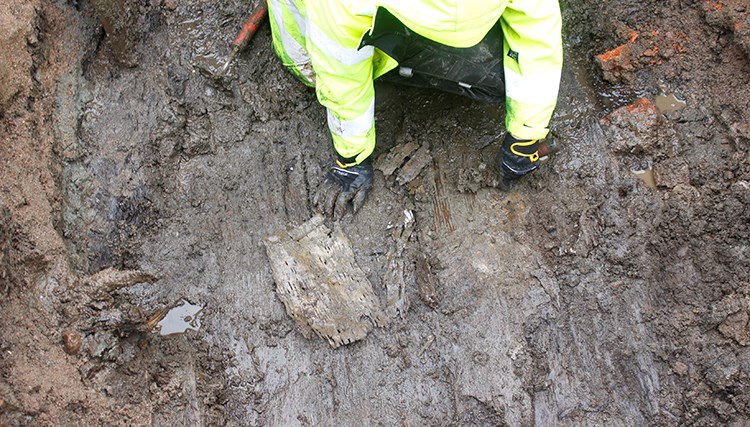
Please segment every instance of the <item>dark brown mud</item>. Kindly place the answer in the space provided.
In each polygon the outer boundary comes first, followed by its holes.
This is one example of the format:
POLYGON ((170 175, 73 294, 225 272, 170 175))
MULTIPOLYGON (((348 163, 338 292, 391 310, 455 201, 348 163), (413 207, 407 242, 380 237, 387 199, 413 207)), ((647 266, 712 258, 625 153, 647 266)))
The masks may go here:
POLYGON ((228 45, 253 7, 241 2, 150 2, 140 6, 133 31, 124 36, 102 32, 94 3, 40 3, 21 20, 27 39, 12 45, 50 78, 28 79, 16 94, 4 95, 2 123, 12 138, 3 148, 0 271, 9 296, 1 305, 0 422, 15 425, 452 425, 456 426, 537 425, 746 425, 750 420, 749 248, 750 162, 748 158, 750 99, 746 6, 742 2, 645 1, 605 2, 563 1, 567 61, 552 130, 563 149, 509 193, 500 191, 492 162, 502 130, 502 108, 431 91, 378 85, 375 187, 361 213, 326 225, 345 233, 390 322, 361 341, 332 350, 324 340, 303 338, 277 297, 263 239, 301 223, 314 215, 311 199, 332 153, 323 110, 310 92, 282 69, 271 52, 267 26, 235 61, 224 79, 214 79, 205 70, 227 58, 228 45), (198 330, 164 337, 154 332, 160 315, 185 302, 201 307, 198 330), (654 105, 656 97, 674 94, 686 107, 662 114, 654 105), (82 335, 78 352, 63 346, 63 333, 82 335), (645 185, 632 170, 652 170, 656 189, 645 185), (120 41, 138 66, 124 68, 120 41), (25 162, 22 169, 42 178, 28 179, 9 163, 25 162))

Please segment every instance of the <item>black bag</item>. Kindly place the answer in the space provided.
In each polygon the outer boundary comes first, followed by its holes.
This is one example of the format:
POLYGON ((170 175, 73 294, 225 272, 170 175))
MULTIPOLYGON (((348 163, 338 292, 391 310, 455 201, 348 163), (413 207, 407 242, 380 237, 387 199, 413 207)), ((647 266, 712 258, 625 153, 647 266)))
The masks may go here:
POLYGON ((397 61, 399 66, 378 79, 391 83, 426 88, 432 88, 455 94, 463 95, 475 100, 496 103, 504 102, 503 39, 502 29, 499 20, 478 45, 467 48, 457 48, 444 45, 418 35, 403 24, 385 8, 381 7, 377 10, 372 30, 364 35, 359 46, 375 46, 397 61))

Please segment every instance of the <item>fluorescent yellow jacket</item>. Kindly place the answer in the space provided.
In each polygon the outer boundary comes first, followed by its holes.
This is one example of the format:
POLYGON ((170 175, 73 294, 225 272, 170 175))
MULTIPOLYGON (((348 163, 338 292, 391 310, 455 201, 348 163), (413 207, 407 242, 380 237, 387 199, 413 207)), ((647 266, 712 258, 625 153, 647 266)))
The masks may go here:
POLYGON ((327 108, 329 125, 335 149, 340 156, 356 164, 370 156, 375 146, 374 105, 373 79, 396 67, 397 63, 378 49, 368 46, 358 49, 362 36, 371 29, 377 7, 384 7, 414 32, 439 43, 455 47, 469 47, 479 43, 499 18, 504 32, 504 61, 506 88, 506 130, 518 139, 542 139, 548 134, 548 127, 557 99, 562 63, 561 19, 558 0, 303 0, 306 16, 306 46, 314 72, 316 92, 319 102, 327 108))

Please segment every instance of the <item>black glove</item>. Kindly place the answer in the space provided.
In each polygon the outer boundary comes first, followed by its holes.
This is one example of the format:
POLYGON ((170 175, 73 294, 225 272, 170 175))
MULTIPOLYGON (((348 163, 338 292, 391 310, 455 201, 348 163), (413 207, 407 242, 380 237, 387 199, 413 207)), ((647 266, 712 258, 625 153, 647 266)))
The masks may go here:
POLYGON ((334 214, 336 218, 341 218, 346 212, 348 204, 351 201, 354 214, 361 208, 372 185, 373 173, 371 159, 369 158, 359 164, 346 167, 339 162, 333 165, 326 174, 324 181, 315 198, 314 203, 320 212, 330 216, 334 214))
POLYGON ((538 152, 539 144, 539 140, 519 140, 513 137, 510 133, 506 133, 496 158, 496 165, 502 176, 501 187, 505 190, 510 190, 512 181, 518 179, 535 170, 538 166, 540 157, 538 152))

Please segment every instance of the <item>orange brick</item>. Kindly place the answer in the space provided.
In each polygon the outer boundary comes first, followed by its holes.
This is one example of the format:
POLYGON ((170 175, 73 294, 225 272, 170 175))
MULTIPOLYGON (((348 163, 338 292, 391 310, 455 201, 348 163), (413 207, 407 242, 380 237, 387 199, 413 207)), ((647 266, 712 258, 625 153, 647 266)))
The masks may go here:
POLYGON ((597 55, 597 59, 604 63, 615 63, 621 65, 629 62, 630 50, 630 46, 625 44, 624 44, 614 49, 599 55, 597 55))
POLYGON ((646 56, 652 57, 657 55, 659 51, 659 50, 658 46, 655 46, 643 52, 643 55, 646 56))
POLYGON ((623 107, 630 113, 638 113, 657 114, 657 110, 655 105, 651 101, 645 97, 642 97, 636 102, 630 105, 623 107))

